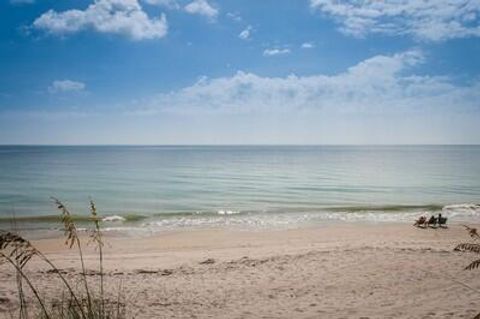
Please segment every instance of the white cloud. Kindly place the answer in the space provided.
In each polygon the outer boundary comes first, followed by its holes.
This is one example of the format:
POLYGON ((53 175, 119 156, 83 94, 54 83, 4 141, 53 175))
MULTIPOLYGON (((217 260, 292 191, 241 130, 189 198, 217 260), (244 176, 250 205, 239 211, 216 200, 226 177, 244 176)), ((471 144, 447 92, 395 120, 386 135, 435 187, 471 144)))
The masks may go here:
POLYGON ((357 37, 363 37, 370 33, 393 35, 411 35, 418 39, 434 41, 440 41, 455 38, 475 37, 480 36, 479 16, 480 12, 480 1, 476 0, 387 0, 383 1, 351 0, 344 1, 328 0, 310 0, 310 6, 335 19, 341 25, 340 32, 357 37))
POLYGON ((306 42, 302 44, 301 47, 303 49, 310 49, 315 47, 315 45, 311 42, 306 42))
POLYGON ((237 13, 228 12, 227 11, 226 16, 236 22, 241 22, 243 20, 241 16, 237 13))
POLYGON ((53 94, 57 93, 70 92, 79 92, 84 90, 86 86, 83 82, 74 81, 70 80, 57 80, 52 82, 52 84, 48 87, 48 91, 53 94))
POLYGON ((238 36, 239 38, 243 40, 247 40, 251 38, 251 33, 253 30, 252 26, 250 25, 248 25, 238 36))
POLYGON ((177 91, 161 94, 149 101, 141 102, 142 107, 135 108, 135 112, 147 114, 161 111, 194 113, 229 112, 270 112, 274 113, 308 111, 330 113, 360 113, 364 114, 375 113, 396 112, 400 113, 422 111, 434 113, 435 110, 440 110, 440 114, 448 114, 448 110, 452 112, 460 112, 475 109, 480 110, 480 80, 464 86, 456 85, 449 77, 439 76, 417 75, 411 72, 415 67, 423 62, 425 58, 421 51, 413 50, 389 56, 378 55, 363 61, 351 67, 345 72, 335 75, 291 76, 283 77, 263 77, 252 73, 238 72, 232 76, 212 79, 203 78, 193 85, 177 91))
POLYGON ((194 14, 202 15, 210 19, 214 19, 217 17, 218 13, 218 9, 217 9, 209 4, 206 0, 195 0, 185 6, 184 8, 187 13, 194 14))
POLYGON ((288 54, 291 52, 290 49, 284 49, 275 48, 271 49, 265 49, 263 53, 264 56, 268 56, 283 55, 288 54))
POLYGON ((157 6, 161 6, 172 9, 179 9, 180 7, 177 1, 175 0, 144 0, 142 1, 148 4, 157 6))
POLYGON ((62 12, 57 12, 53 10, 49 10, 34 21, 33 26, 38 29, 44 30, 53 34, 61 35, 78 32, 89 28, 101 33, 110 33, 124 35, 134 40, 139 40, 161 38, 167 34, 168 27, 166 18, 163 14, 157 18, 150 18, 143 10, 137 0, 96 0, 84 10, 79 10, 75 9, 62 12))

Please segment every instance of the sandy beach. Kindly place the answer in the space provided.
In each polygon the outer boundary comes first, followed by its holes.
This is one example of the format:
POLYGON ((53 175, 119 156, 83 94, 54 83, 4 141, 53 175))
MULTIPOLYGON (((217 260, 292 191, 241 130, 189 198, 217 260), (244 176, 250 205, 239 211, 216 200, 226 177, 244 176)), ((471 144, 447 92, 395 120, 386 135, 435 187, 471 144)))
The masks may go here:
MULTIPOLYGON (((418 229, 406 224, 336 224, 327 226, 284 230, 240 231, 223 229, 184 230, 159 234, 143 238, 108 236, 105 257, 107 287, 111 291, 122 285, 130 317, 141 318, 473 318, 480 310, 480 277, 477 270, 467 271, 462 269, 477 256, 471 253, 453 252, 456 243, 471 241, 462 226, 454 225, 447 229, 418 229)), ((60 238, 34 240, 35 246, 45 252, 72 280, 79 277, 79 265, 75 252, 67 249, 60 238)), ((48 298, 58 298, 60 285, 54 274, 46 273, 47 267, 35 259, 26 267, 34 281, 45 290, 48 298)), ((0 275, 0 296, 2 313, 7 316, 6 310, 13 305, 16 291, 13 271, 2 264, 0 275)), ((87 267, 91 272, 89 279, 96 280, 96 255, 90 246, 86 252, 87 267)))
POLYGON ((449 318, 480 319, 480 0, 306 0, 302 1, 140 0, 0 0, 0 319, 418 319, 449 318))

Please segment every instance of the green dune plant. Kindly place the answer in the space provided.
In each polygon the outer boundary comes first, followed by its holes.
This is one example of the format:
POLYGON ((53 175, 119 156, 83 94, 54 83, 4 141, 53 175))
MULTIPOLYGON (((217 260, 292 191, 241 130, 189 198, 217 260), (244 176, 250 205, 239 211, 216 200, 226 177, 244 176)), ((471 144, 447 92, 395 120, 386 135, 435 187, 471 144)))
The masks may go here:
POLYGON ((88 281, 81 238, 78 233, 72 214, 64 204, 56 198, 51 198, 61 214, 61 219, 65 233, 65 244, 71 249, 75 248, 78 253, 81 269, 81 290, 74 290, 75 283, 68 280, 60 269, 28 240, 15 233, 0 230, 0 263, 8 263, 17 273, 16 277, 19 302, 20 307, 18 317, 24 319, 125 319, 126 306, 122 301, 122 295, 119 288, 116 299, 112 301, 106 297, 105 288, 105 283, 103 247, 104 243, 101 228, 101 220, 94 202, 90 199, 90 215, 93 227, 90 233, 90 243, 94 244, 99 256, 99 275, 98 292, 93 289, 88 281), (27 272, 25 268, 33 258, 37 258, 46 263, 50 269, 48 272, 53 274, 60 279, 67 294, 63 293, 60 301, 54 302, 48 302, 42 298, 41 288, 37 287, 27 272), (25 295, 24 284, 32 293, 36 312, 27 312, 27 303, 25 295))
MULTIPOLYGON (((477 230, 478 229, 465 225, 463 225, 471 238, 473 242, 459 243, 454 249, 454 251, 467 252, 471 252, 475 253, 480 254, 480 245, 478 242, 480 239, 480 235, 477 230)), ((464 269, 467 270, 471 270, 476 269, 480 267, 480 258, 469 263, 464 269)), ((479 313, 472 319, 480 319, 480 313, 479 313)))
MULTIPOLYGON (((464 225, 463 225, 471 238, 472 238, 473 242, 467 243, 462 243, 457 245, 454 249, 456 251, 472 252, 476 253, 480 253, 480 245, 477 240, 480 240, 480 236, 476 228, 471 227, 464 225)), ((465 270, 470 270, 474 269, 479 268, 480 264, 480 259, 478 259, 473 261, 465 267, 465 270)))

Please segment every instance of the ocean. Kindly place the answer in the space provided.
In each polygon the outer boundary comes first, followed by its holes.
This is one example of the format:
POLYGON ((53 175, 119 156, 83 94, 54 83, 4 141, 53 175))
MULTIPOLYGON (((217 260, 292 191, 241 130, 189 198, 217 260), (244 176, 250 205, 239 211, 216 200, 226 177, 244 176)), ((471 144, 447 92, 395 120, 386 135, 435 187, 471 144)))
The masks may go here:
POLYGON ((17 227, 24 229, 59 229, 57 211, 50 197, 56 197, 63 201, 78 218, 80 223, 87 220, 90 199, 95 200, 99 213, 103 216, 105 231, 152 232, 182 228, 210 227, 264 228, 287 227, 335 222, 410 222, 421 214, 441 213, 453 221, 480 221, 480 146, 0 146, 0 228, 17 227))

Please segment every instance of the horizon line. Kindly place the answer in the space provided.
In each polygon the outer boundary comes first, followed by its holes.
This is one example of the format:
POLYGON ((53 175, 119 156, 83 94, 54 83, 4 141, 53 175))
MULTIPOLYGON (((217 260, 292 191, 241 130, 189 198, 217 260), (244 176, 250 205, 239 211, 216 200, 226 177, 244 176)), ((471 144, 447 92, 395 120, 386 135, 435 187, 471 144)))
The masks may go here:
POLYGON ((177 144, 30 144, 26 143, 14 144, 4 144, 0 143, 0 147, 32 147, 36 146, 40 147, 44 146, 55 147, 90 147, 113 146, 135 147, 136 146, 157 146, 162 147, 183 146, 187 147, 196 146, 268 146, 480 146, 480 144, 458 143, 391 143, 393 144, 385 143, 378 143, 366 144, 360 143, 356 144, 342 143, 328 143, 320 144, 308 143, 304 144, 282 143, 265 143, 243 144, 238 143, 228 144, 186 144, 181 143, 177 144))

